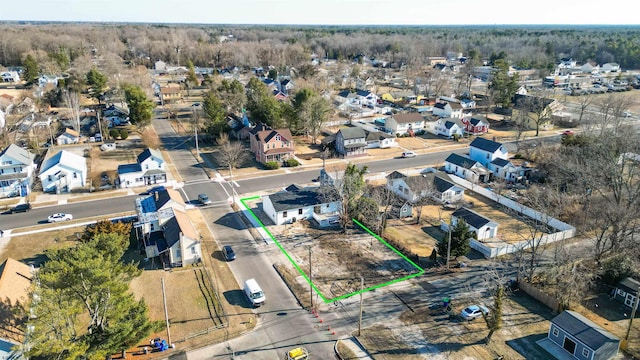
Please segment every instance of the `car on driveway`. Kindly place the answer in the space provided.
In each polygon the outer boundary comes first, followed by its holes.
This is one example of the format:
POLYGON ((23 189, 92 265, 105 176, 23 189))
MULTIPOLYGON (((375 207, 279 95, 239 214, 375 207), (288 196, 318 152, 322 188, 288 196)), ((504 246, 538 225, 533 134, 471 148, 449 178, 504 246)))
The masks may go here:
POLYGON ((198 197, 198 201, 203 205, 207 205, 212 203, 208 196, 205 194, 199 194, 198 197))
POLYGON ((406 151, 402 153, 402 158, 411 158, 416 156, 416 153, 412 151, 406 151))
POLYGON ((567 136, 574 135, 574 131, 570 130, 565 130, 562 134, 563 136, 567 136))
POLYGON ((222 253, 226 261, 231 261, 236 259, 236 255, 234 251, 230 245, 225 245, 224 247, 223 245, 222 253))
POLYGON ((58 213, 57 213, 48 217, 48 222, 51 223, 57 222, 68 221, 72 220, 73 218, 72 214, 58 213))
POLYGON ((16 206, 10 209, 10 213, 14 213, 27 212, 31 210, 31 204, 27 203, 23 204, 19 204, 16 206))
POLYGON ((482 317, 482 312, 486 315, 490 314, 489 313, 489 309, 484 306, 480 305, 472 305, 462 310, 461 315, 465 320, 469 321, 482 317))

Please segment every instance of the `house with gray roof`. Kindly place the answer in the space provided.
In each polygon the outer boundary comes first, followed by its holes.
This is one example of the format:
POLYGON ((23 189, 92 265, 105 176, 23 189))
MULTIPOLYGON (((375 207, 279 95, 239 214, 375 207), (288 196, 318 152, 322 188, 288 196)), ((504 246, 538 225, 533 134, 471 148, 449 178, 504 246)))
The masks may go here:
POLYGON ((29 192, 34 179, 34 173, 37 166, 34 161, 36 155, 12 143, 0 153, 0 197, 20 196, 25 195, 29 192))
POLYGON ((86 159, 69 151, 61 150, 43 162, 38 176, 41 181, 44 192, 53 192, 60 193, 82 188, 86 185, 87 175, 87 168, 86 159))
POLYGON ((491 140, 479 137, 477 137, 469 144, 469 158, 479 162, 479 163, 488 168, 490 163, 497 158, 508 159, 509 157, 507 148, 501 143, 491 140))
POLYGON ((445 160, 445 172, 449 174, 454 174, 473 183, 484 182, 490 182, 493 174, 485 167, 481 163, 466 156, 452 153, 445 160))
POLYGON ((465 207, 461 207, 452 213, 451 222, 452 226, 457 226, 458 221, 462 220, 469 226, 469 230, 475 232, 477 240, 482 242, 484 240, 493 238, 497 236, 498 228, 498 223, 495 222, 465 207))
POLYGON ((398 146, 395 136, 384 132, 378 131, 366 131, 365 129, 366 136, 365 140, 367 144, 366 148, 389 148, 398 146))
POLYGON ((337 133, 335 139, 335 151, 343 157, 363 156, 367 155, 366 150, 367 144, 365 131, 360 127, 354 126, 356 127, 349 127, 341 128, 337 133))
POLYGON ((421 131, 425 129, 425 120, 421 114, 417 113, 402 113, 400 114, 395 114, 391 116, 385 120, 385 126, 386 130, 394 134, 399 135, 410 134, 408 135, 414 136, 417 131, 421 131))
POLYGON ((118 183, 121 188, 127 188, 132 187, 166 183, 167 181, 166 163, 163 158, 162 154, 159 150, 147 148, 142 153, 137 156, 137 162, 133 164, 123 164, 118 166, 118 183))
POLYGON ((433 128, 435 135, 442 136, 446 137, 450 139, 455 136, 462 137, 464 133, 465 126, 461 120, 456 118, 443 118, 436 120, 433 128))
POLYGON ((637 297, 640 289, 640 282, 630 277, 627 277, 619 281, 614 291, 614 299, 622 303, 629 308, 633 308, 634 304, 638 309, 638 301, 637 297))
POLYGON ((462 199, 464 195, 464 189, 458 186, 450 179, 448 174, 442 172, 425 174, 414 176, 408 176, 398 171, 394 171, 386 177, 387 181, 386 187, 391 191, 404 200, 412 203, 416 202, 425 197, 430 197, 435 201, 441 203, 451 203, 456 202, 462 199))
POLYGON ((550 354, 554 359, 602 360, 612 359, 616 357, 619 349, 620 339, 577 312, 566 310, 552 319, 547 337, 536 342, 537 344, 550 354))
POLYGON ((290 187, 287 190, 268 195, 262 197, 263 210, 276 226, 291 223, 302 220, 314 220, 322 227, 330 226, 339 222, 341 203, 340 198, 333 187, 329 186, 323 186, 319 187, 290 187))

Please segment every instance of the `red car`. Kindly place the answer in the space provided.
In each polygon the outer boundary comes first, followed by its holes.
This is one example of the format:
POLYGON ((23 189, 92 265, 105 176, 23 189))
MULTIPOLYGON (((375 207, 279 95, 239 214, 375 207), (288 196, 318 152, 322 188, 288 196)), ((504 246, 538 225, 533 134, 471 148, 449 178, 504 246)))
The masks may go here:
POLYGON ((566 130, 561 134, 564 136, 574 135, 574 131, 570 130, 566 130))

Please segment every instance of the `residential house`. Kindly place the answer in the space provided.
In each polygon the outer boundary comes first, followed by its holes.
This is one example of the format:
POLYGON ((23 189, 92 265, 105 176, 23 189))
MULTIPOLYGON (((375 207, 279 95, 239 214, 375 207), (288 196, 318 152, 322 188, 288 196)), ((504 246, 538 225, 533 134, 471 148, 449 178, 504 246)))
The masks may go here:
POLYGON ((507 148, 502 144, 498 142, 479 137, 477 137, 469 144, 469 158, 477 161, 487 168, 492 161, 498 158, 508 160, 508 156, 509 156, 507 148))
POLYGON ((102 115, 103 119, 108 127, 111 127, 126 124, 129 120, 129 114, 127 110, 123 109, 112 104, 104 110, 103 109, 102 115))
POLYGON ((86 185, 87 175, 87 166, 85 158, 66 150, 61 150, 43 162, 38 176, 42 184, 43 191, 60 193, 82 188, 86 185))
POLYGON ((274 98, 277 100, 282 102, 288 100, 288 95, 285 93, 281 91, 277 91, 274 95, 274 98))
POLYGON ((119 165, 117 170, 118 174, 118 183, 121 188, 125 188, 165 183, 167 182, 166 162, 159 150, 147 148, 137 156, 137 162, 133 164, 123 164, 119 165))
POLYGON ((285 79, 280 82, 280 91, 281 91, 286 94, 289 94, 295 87, 295 85, 291 79, 285 79))
POLYGON ((638 308, 638 301, 637 297, 640 290, 640 282, 630 277, 626 277, 619 282, 616 287, 614 291, 614 299, 622 303, 632 309, 635 303, 636 308, 638 308))
POLYGON ((40 87, 57 87, 58 85, 58 77, 54 75, 41 75, 38 79, 39 88, 40 87))
POLYGON ((396 103, 407 104, 412 104, 417 102, 417 97, 413 91, 395 91, 389 93, 392 102, 396 103))
POLYGON ((558 66, 560 68, 575 68, 577 64, 577 61, 571 58, 562 58, 559 63, 558 66))
POLYGON ((347 165, 344 163, 336 163, 332 164, 329 164, 325 166, 320 170, 320 174, 318 180, 321 186, 334 186, 338 184, 342 179, 344 177, 345 171, 347 165))
POLYGON ((269 91, 275 94, 276 93, 279 91, 280 91, 279 84, 278 82, 272 79, 268 78, 264 78, 262 81, 266 86, 269 91))
POLYGON ((501 158, 495 158, 488 166, 489 170, 491 170, 496 178, 504 179, 507 182, 513 183, 518 182, 523 182, 531 170, 529 167, 516 164, 513 161, 501 158))
POLYGON ((283 191, 262 197, 263 203, 263 210, 276 226, 303 220, 314 220, 322 227, 330 226, 339 222, 339 212, 341 208, 341 204, 339 196, 329 187, 289 187, 289 191, 283 191))
POLYGON ((143 244, 147 258, 154 258, 159 257, 163 265, 173 267, 179 267, 200 262, 202 258, 202 251, 200 241, 200 237, 185 211, 185 205, 179 193, 174 190, 166 189, 145 197, 136 198, 136 211, 138 215, 138 221, 134 225, 139 239, 143 244))
POLYGON ((397 171, 395 171, 386 176, 387 180, 386 187, 404 200, 414 203, 425 197, 429 197, 438 202, 443 203, 451 203, 456 202, 462 199, 464 195, 464 189, 456 185, 450 180, 449 175, 442 173, 432 173, 414 176, 409 176, 397 171))
POLYGON ((486 119, 482 119, 477 117, 463 117, 461 120, 464 125, 464 131, 472 135, 482 135, 480 134, 488 133, 490 124, 486 119))
POLYGON ((527 118, 531 119, 530 127, 534 128, 538 125, 534 124, 538 122, 541 129, 547 129, 552 127, 551 119, 554 114, 561 112, 563 107, 561 103, 555 99, 538 97, 531 95, 527 95, 515 94, 513 100, 513 109, 512 118, 527 118))
POLYGON ((460 220, 462 220, 469 226, 469 230, 476 233, 476 239, 481 242, 485 240, 493 238, 497 236, 498 228, 498 224, 487 218, 465 207, 461 207, 452 213, 451 221, 451 225, 455 227, 460 220))
POLYGON ((370 92, 372 91, 358 89, 356 91, 356 99, 363 105, 369 106, 370 107, 374 107, 378 102, 379 97, 374 93, 370 92))
POLYGON ((437 135, 447 137, 447 138, 462 137, 464 133, 465 124, 459 119, 455 118, 441 118, 435 121, 434 130, 434 134, 437 135))
POLYGON ((34 161, 36 155, 12 143, 0 153, 0 197, 21 196, 26 196, 29 192, 34 179, 34 173, 37 166, 34 161))
POLYGON ((354 92, 349 91, 351 90, 341 90, 336 96, 336 102, 340 104, 347 104, 356 103, 357 101, 358 95, 354 92))
POLYGON ((566 310, 552 319, 547 337, 538 341, 537 344, 551 354, 554 358, 562 360, 567 359, 590 360, 596 359, 601 360, 614 359, 617 355, 620 343, 620 339, 608 332, 592 321, 574 311, 566 310))
POLYGON ((454 102, 439 102, 434 105, 432 113, 437 116, 444 117, 456 118, 461 119, 463 116, 463 109, 460 103, 454 102))
POLYGON ((364 79, 358 77, 355 82, 356 88, 370 91, 374 88, 375 84, 375 79, 372 77, 368 77, 364 79))
POLYGON ((607 73, 613 72, 617 72, 621 71, 621 68, 619 64, 615 63, 606 63, 602 65, 601 70, 602 72, 607 73))
POLYGON ((160 87, 160 99, 162 105, 179 102, 183 99, 183 93, 180 85, 176 84, 168 84, 168 85, 160 87))
POLYGON ((471 99, 461 99, 460 101, 460 105, 461 105, 463 109, 475 109, 477 105, 476 101, 471 99))
POLYGON ((491 181, 492 175, 490 171, 479 162, 468 157, 453 153, 445 159, 445 171, 450 174, 454 174, 473 183, 483 182, 485 183, 491 181))
POLYGON ((263 164, 269 162, 276 162, 281 163, 289 159, 294 158, 294 143, 292 135, 289 129, 280 129, 274 130, 264 124, 259 124, 252 132, 250 139, 251 150, 255 155, 256 161, 263 164), (255 129, 265 129, 255 131, 255 129))
POLYGON ((0 329, 0 359, 17 360, 21 360, 24 358, 19 355, 19 351, 12 351, 13 346, 20 348, 19 344, 24 341, 24 333, 19 329, 20 325, 26 323, 27 318, 19 308, 28 309, 30 304, 32 287, 32 280, 35 272, 35 268, 11 258, 7 258, 0 266, 0 298, 3 306, 2 315, 3 326, 0 329))
POLYGON ((19 83, 21 80, 18 72, 16 71, 7 71, 0 73, 0 77, 4 83, 19 83))
POLYGON ((395 114, 391 116, 385 120, 385 126, 386 130, 397 136, 408 134, 411 136, 415 136, 416 132, 424 130, 425 124, 425 119, 418 113, 403 113, 401 114, 395 114))
POLYGON ((384 132, 378 131, 365 131, 366 135, 366 148, 386 148, 397 147, 398 143, 396 142, 396 138, 392 135, 384 132))
POLYGON ((343 157, 363 156, 367 154, 366 151, 367 144, 365 131, 360 127, 354 126, 356 127, 348 127, 342 128, 336 133, 335 142, 335 151, 343 157))
POLYGON ((78 144, 80 140, 80 134, 76 131, 70 128, 66 128, 65 131, 56 138, 57 144, 58 145, 78 144))

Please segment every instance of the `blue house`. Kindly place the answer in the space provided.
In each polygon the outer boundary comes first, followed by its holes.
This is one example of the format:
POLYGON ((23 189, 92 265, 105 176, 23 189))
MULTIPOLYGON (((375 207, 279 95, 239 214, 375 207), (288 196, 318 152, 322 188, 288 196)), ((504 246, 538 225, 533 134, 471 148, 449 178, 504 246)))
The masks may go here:
POLYGON ((585 317, 573 311, 565 310, 554 318, 551 323, 547 338, 538 341, 537 343, 548 352, 556 359, 603 360, 612 359, 617 355, 620 342, 620 339, 616 337, 585 317))

